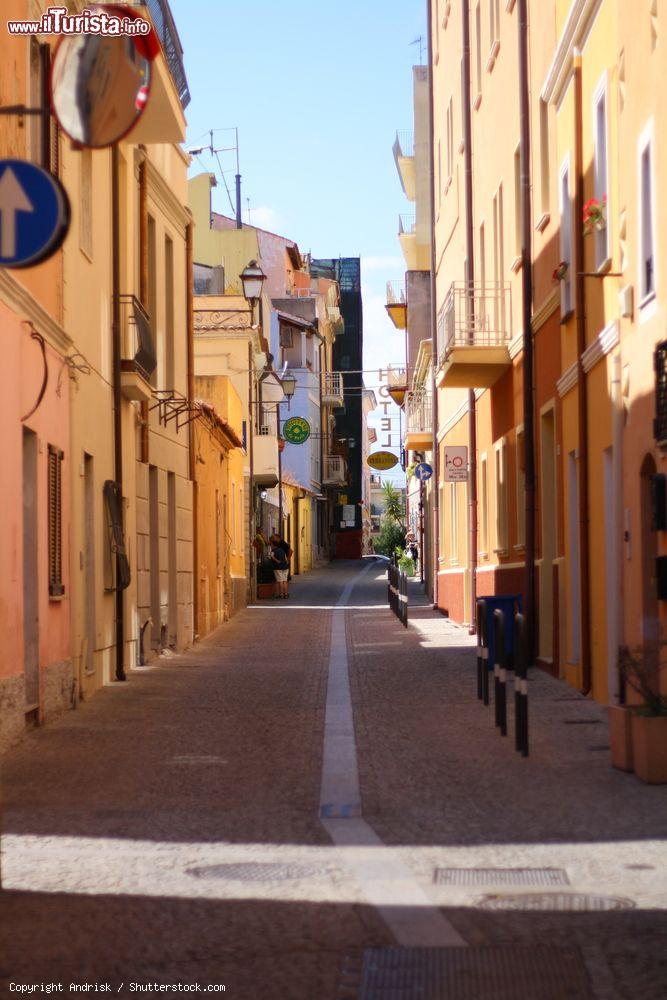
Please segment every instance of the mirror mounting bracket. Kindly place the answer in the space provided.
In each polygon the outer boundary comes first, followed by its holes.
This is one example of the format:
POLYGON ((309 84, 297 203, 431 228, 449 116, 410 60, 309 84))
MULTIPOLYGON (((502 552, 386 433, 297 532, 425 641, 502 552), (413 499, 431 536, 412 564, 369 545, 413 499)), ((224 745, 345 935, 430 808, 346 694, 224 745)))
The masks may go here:
POLYGON ((36 108, 31 108, 21 104, 0 107, 0 115, 12 115, 22 117, 30 115, 50 116, 50 109, 42 107, 36 108))

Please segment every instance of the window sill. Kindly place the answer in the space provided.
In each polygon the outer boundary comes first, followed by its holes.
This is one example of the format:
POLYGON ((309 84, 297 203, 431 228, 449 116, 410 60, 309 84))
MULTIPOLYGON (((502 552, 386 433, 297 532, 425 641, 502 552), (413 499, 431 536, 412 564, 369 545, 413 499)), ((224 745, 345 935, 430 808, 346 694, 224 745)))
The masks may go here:
POLYGON ((481 105, 482 101, 482 94, 480 91, 475 98, 473 104, 473 111, 477 111, 481 105))
POLYGON ((477 555, 479 560, 480 559, 488 560, 489 556, 488 552, 484 551, 478 551, 477 555))
POLYGON ((506 12, 511 14, 513 11, 515 6, 516 0, 507 0, 505 10, 506 8, 506 12))
POLYGON ((561 316, 560 323, 561 326, 565 325, 575 316, 574 309, 571 309, 561 316))
POLYGON ((542 214, 535 227, 535 230, 541 233, 546 229, 550 222, 551 217, 549 211, 542 214))
POLYGON ((448 561, 449 565, 453 567, 457 567, 459 564, 458 558, 454 558, 449 560, 448 561))
POLYGON ((603 275, 610 271, 612 266, 612 261, 610 257, 606 257, 599 265, 597 268, 597 273, 603 275))
POLYGON ((641 311, 656 301, 656 292, 652 291, 641 299, 639 305, 639 310, 641 311))
POLYGON ((513 547, 513 551, 518 555, 526 554, 525 553, 525 545, 523 544, 518 544, 514 546, 513 547))
POLYGON ((444 190, 444 196, 446 196, 451 186, 453 180, 452 175, 449 175, 445 183, 444 190))
POLYGON ((506 548, 498 548, 493 550, 494 555, 499 556, 497 557, 505 558, 509 556, 509 550, 506 548))
POLYGON ((519 254, 513 261, 510 268, 513 273, 516 274, 522 269, 522 258, 519 254))
POLYGON ((465 149, 465 140, 464 142, 463 138, 459 144, 458 151, 461 156, 464 153, 465 149))

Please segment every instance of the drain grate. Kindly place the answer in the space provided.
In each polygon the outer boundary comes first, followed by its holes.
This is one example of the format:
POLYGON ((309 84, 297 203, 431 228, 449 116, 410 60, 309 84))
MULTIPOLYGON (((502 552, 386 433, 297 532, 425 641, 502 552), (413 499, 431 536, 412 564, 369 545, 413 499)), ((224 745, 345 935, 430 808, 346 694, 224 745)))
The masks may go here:
POLYGON ((461 948, 401 948, 371 949, 364 952, 357 1000, 493 1000, 500 998, 538 997, 542 1000, 589 1000, 592 994, 591 986, 579 949, 540 946, 532 947, 507 947, 490 946, 461 948))
POLYGON ((509 885, 561 886, 570 884, 567 874, 564 869, 514 868, 476 868, 472 869, 460 868, 436 868, 434 874, 434 882, 438 885, 460 886, 509 885))
POLYGON ((264 883, 306 879, 331 874, 331 869, 305 865, 293 864, 251 862, 253 863, 233 863, 204 866, 186 869, 186 874, 203 879, 217 879, 255 883, 264 883))
POLYGON ((537 893, 539 894, 507 895, 492 895, 485 897, 480 901, 479 906, 484 909, 499 910, 582 912, 616 911, 635 908, 635 903, 630 899, 589 894, 567 893, 537 893))

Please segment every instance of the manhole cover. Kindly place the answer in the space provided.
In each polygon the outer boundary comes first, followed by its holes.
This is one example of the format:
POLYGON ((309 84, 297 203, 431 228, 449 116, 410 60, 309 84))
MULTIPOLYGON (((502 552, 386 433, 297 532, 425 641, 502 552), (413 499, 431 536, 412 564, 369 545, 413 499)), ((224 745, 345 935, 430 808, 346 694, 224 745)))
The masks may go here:
MULTIPOLYGON (((488 946, 460 948, 390 948, 365 950, 358 978, 357 1000, 486 1000, 502 998, 539 998, 543 1000, 590 1000, 592 993, 590 981, 578 949, 541 946, 531 947, 510 947, 488 946)), ((342 984, 349 991, 352 967, 342 984)))
POLYGON ((252 882, 273 882, 305 879, 325 875, 331 873, 329 869, 297 864, 265 863, 234 863, 205 866, 187 869, 186 873, 192 876, 203 879, 219 879, 233 881, 252 882))
POLYGON ((496 910, 547 911, 577 911, 581 912, 596 911, 612 911, 630 909, 635 908, 635 903, 629 899, 588 894, 566 893, 540 893, 534 894, 506 895, 502 894, 486 896, 480 901, 479 906, 484 909, 496 910))
POLYGON ((540 869, 518 868, 514 869, 490 868, 467 869, 463 868, 436 868, 434 875, 434 883, 440 885, 465 886, 496 885, 523 885, 554 886, 569 885, 569 880, 566 872, 561 869, 540 869))

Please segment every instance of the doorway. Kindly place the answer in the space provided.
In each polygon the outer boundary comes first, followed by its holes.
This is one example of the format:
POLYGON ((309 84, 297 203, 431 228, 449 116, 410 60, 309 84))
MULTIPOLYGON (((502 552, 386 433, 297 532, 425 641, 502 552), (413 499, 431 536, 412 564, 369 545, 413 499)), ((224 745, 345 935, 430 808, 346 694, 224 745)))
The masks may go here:
POLYGON ((94 656, 96 636, 95 591, 95 566, 94 461, 92 455, 84 454, 84 514, 83 537, 84 541, 83 564, 84 578, 83 583, 84 605, 84 660, 83 667, 86 675, 91 676, 94 672, 94 656))
POLYGON ((158 475, 157 466, 149 466, 149 539, 150 561, 150 613, 152 621, 151 638, 151 648, 158 651, 161 647, 160 566, 159 508, 158 475))
POLYGON ((641 479, 640 496, 640 528, 642 569, 641 573, 642 587, 642 636, 644 644, 657 642, 659 635, 659 609, 657 593, 656 560, 658 555, 657 534, 653 529, 652 520, 652 479, 656 474, 656 464, 653 456, 647 455, 642 464, 640 472, 641 479))
POLYGON ((24 427, 22 451, 23 503, 23 630, 24 652, 25 706, 26 714, 39 709, 39 610, 37 470, 38 448, 37 435, 24 427))

